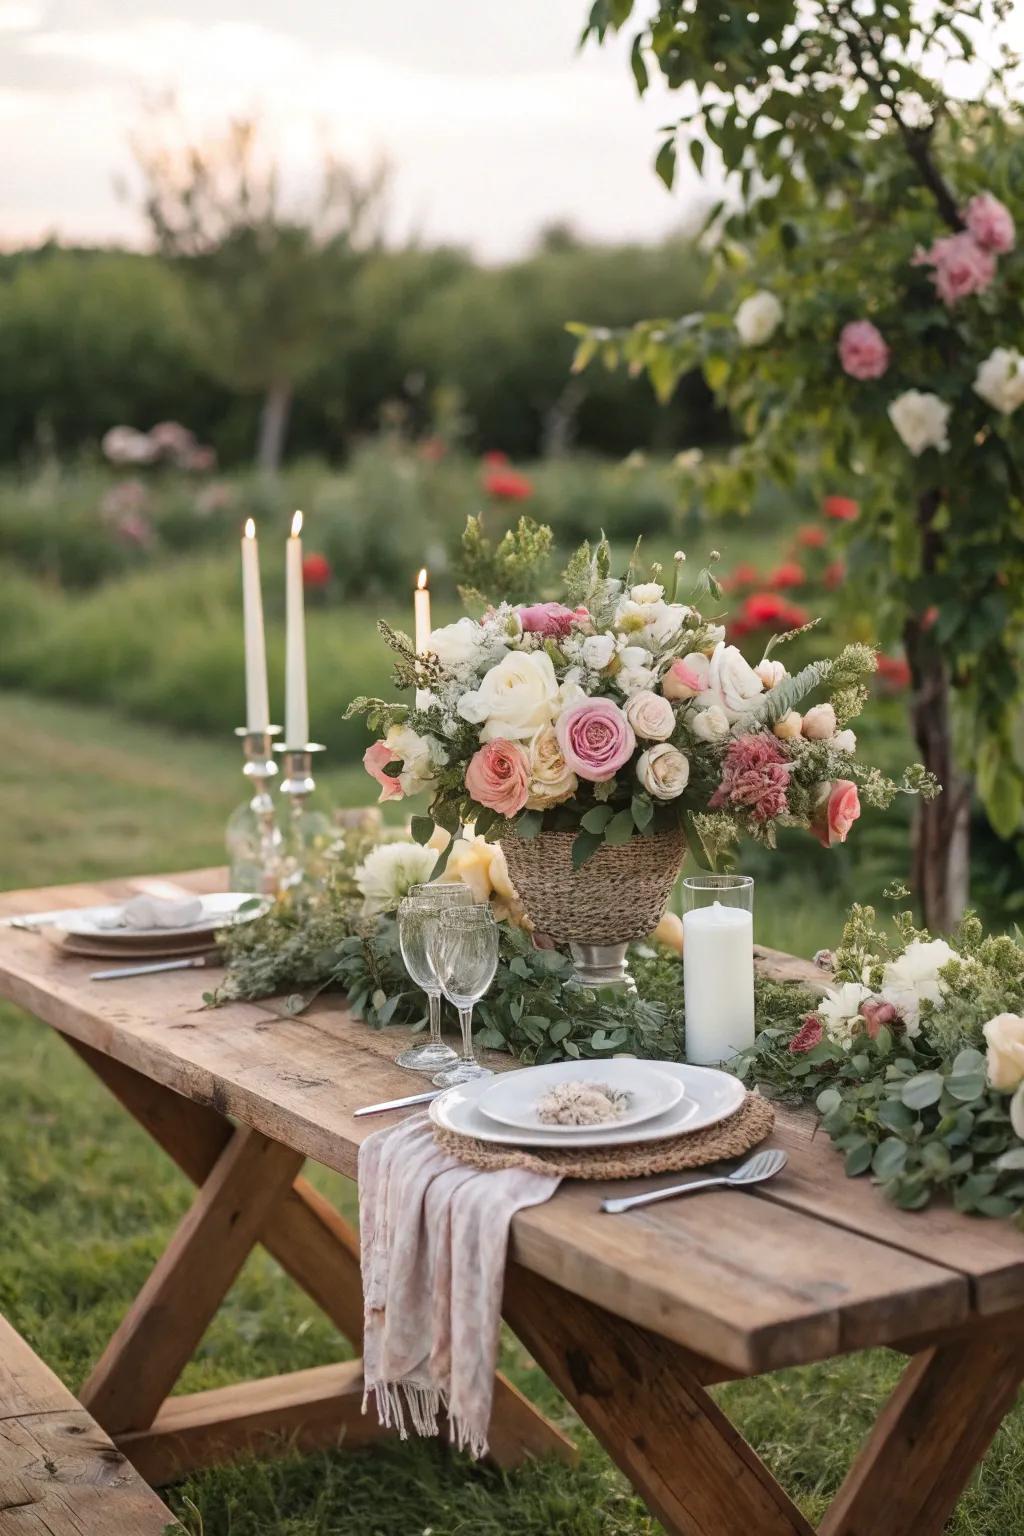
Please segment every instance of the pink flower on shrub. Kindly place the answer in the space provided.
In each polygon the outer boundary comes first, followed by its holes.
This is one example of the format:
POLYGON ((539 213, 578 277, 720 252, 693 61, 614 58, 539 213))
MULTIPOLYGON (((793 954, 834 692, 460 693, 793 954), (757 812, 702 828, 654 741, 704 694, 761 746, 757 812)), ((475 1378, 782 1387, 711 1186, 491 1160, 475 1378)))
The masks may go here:
POLYGON ((120 518, 116 526, 117 535, 123 542, 147 549, 154 541, 154 530, 148 518, 141 512, 129 511, 120 518))
POLYGON ((765 822, 776 818, 786 812, 790 763, 777 739, 767 733, 743 735, 731 742, 726 752, 721 782, 709 801, 710 809, 717 809, 728 806, 734 809, 750 811, 756 820, 765 822))
POLYGON ((995 276, 996 267, 995 256, 978 243, 969 230, 936 239, 928 251, 919 250, 913 259, 913 265, 931 265, 934 269, 932 280, 940 297, 948 307, 952 307, 962 298, 986 291, 995 276))
POLYGON ((845 842, 853 823, 859 818, 861 811, 857 786, 850 780, 837 780, 821 786, 819 799, 812 818, 810 829, 815 838, 826 848, 845 842))
POLYGON ((809 549, 821 549, 826 545, 827 539, 825 531, 816 525, 808 524, 801 527, 797 534, 797 542, 801 547, 809 549))
POLYGON ((555 639, 563 638, 568 635, 573 623, 587 619, 589 615, 585 607, 572 610, 557 602, 546 602, 521 606, 517 610, 524 632, 531 632, 555 639))
POLYGON ((788 1047, 789 1052, 795 1054, 805 1053, 815 1048, 821 1041, 824 1033, 822 1024, 815 1014, 811 1014, 804 1017, 800 1028, 790 1041, 788 1047))
POLYGON ((515 816, 525 805, 529 794, 530 776, 530 760, 524 748, 516 742, 503 738, 497 738, 483 745, 474 755, 467 766, 465 781, 467 791, 476 802, 509 818, 515 816))
POLYGON ((965 210, 965 220, 968 232, 981 247, 996 254, 1005 254, 1013 249, 1015 244, 1015 226, 1013 218, 1006 206, 990 192, 982 192, 971 198, 965 210))
POLYGON ((797 561, 788 561, 781 564, 772 572, 769 578, 770 585, 778 591, 803 585, 805 578, 804 568, 797 561))
POLYGON ((566 710, 556 722, 556 735, 568 768, 580 778, 592 782, 606 782, 632 757, 636 747, 635 735, 622 710, 610 700, 603 697, 583 700, 566 710))
POLYGON ((396 754, 389 748, 383 740, 378 740, 367 749, 363 757, 364 768, 381 785, 381 792, 378 798, 380 802, 402 797, 402 789, 398 779, 383 772, 385 766, 400 761, 396 754))
POLYGON ((880 378, 886 373, 890 359, 890 350, 881 333, 872 322, 865 320, 851 321, 842 328, 838 348, 842 368, 851 377, 861 381, 880 378))

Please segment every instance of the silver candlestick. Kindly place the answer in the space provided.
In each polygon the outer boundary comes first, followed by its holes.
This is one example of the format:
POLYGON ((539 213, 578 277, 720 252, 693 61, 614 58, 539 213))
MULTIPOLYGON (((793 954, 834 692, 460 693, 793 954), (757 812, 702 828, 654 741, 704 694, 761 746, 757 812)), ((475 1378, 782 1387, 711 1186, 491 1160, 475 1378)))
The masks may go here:
POLYGON ((307 893, 322 885, 326 877, 325 854, 333 839, 330 822, 323 813, 309 806, 308 801, 316 787, 313 771, 313 755, 326 750, 322 744, 308 743, 302 747, 279 746, 275 749, 282 754, 284 773, 279 792, 287 798, 282 820, 283 855, 281 860, 278 887, 280 892, 307 893))
POLYGON ((278 771, 274 757, 273 738, 280 733, 280 727, 272 725, 265 730, 251 730, 246 727, 237 728, 235 733, 243 745, 243 772, 251 789, 251 799, 238 806, 229 819, 226 839, 231 867, 231 889, 270 895, 277 893, 282 840, 270 787, 278 771))

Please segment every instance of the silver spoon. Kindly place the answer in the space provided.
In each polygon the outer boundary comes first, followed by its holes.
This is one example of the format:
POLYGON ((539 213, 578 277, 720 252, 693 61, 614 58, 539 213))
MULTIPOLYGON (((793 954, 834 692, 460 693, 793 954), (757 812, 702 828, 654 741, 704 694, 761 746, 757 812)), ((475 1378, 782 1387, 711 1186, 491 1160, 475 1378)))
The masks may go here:
POLYGON ((622 1198, 605 1199, 600 1209, 615 1214, 687 1193, 714 1187, 738 1187, 763 1181, 775 1176, 785 1167, 789 1157, 785 1151, 773 1149, 757 1153, 731 1171, 728 1175, 702 1179, 622 1198))

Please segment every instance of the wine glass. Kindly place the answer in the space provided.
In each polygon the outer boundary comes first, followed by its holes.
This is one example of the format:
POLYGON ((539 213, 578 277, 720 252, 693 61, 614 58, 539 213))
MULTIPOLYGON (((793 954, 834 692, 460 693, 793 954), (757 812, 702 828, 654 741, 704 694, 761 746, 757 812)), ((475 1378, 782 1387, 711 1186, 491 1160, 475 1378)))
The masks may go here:
POLYGON ((431 943, 434 970, 446 997, 458 1009, 462 1040, 462 1054, 457 1063, 433 1077, 434 1084, 445 1088, 491 1074, 491 1069, 478 1063, 474 1054, 472 1035, 473 1005, 487 993, 496 972, 499 950, 499 930, 489 906, 473 904, 452 907, 442 912, 434 927, 431 943))
POLYGON ((441 987, 433 967, 430 950, 430 939, 439 914, 452 906, 472 904, 472 893, 462 882, 439 882, 434 884, 413 885, 400 905, 398 916, 399 943, 405 967, 412 981, 426 992, 429 1006, 430 1036, 429 1042, 405 1049, 396 1059, 397 1065, 419 1071, 433 1072, 458 1062, 457 1053, 441 1039, 441 987))

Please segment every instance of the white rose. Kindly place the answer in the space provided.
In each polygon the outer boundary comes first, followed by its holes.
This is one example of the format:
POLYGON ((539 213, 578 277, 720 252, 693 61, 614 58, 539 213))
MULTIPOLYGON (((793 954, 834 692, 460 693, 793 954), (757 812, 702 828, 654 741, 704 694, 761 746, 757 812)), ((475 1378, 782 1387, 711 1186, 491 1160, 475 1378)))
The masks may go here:
POLYGON ((677 636, 691 610, 687 606, 680 604, 658 603, 649 606, 650 618, 646 627, 645 635, 657 649, 661 649, 677 636))
POLYGON ((675 712, 668 699, 649 690, 642 690, 632 695, 625 707, 625 715, 638 738, 656 742, 666 741, 671 735, 675 727, 675 712))
POLYGON ((1007 415, 1016 410, 1024 401, 1024 359, 1016 349, 998 347, 979 365, 973 387, 975 392, 994 408, 1007 415))
POLYGON ((794 740, 800 737, 802 733, 802 718, 799 712, 795 710, 790 710, 779 719, 773 727, 773 732, 776 737, 782 740, 794 740))
POLYGON ((689 762, 683 753, 665 741, 648 749, 637 759, 636 770, 637 776, 643 788, 654 797, 661 800, 671 800, 681 795, 687 786, 689 775, 689 762))
POLYGON ((618 655, 621 667, 632 669, 649 666, 652 660, 652 655, 645 647, 633 645, 619 646, 618 655))
POLYGON ((947 432, 951 406, 942 401, 936 394, 911 389, 905 392, 892 401, 888 408, 890 421, 907 449, 916 457, 929 448, 934 447, 940 452, 946 452, 949 448, 947 432))
POLYGON ((856 982, 849 982, 827 992, 815 1010, 829 1039, 847 1049, 863 1026, 859 1012, 860 1004, 874 995, 868 987, 856 982))
POLYGON ((660 602, 664 596, 664 587, 656 582, 635 585, 631 588, 629 596, 633 603, 641 605, 655 604, 660 602))
POLYGON ((754 706, 764 689, 763 683, 736 647, 719 643, 715 648, 710 661, 708 690, 697 699, 698 707, 708 707, 713 704, 719 704, 732 724, 754 706))
POLYGON ((1002 1091, 1016 1090, 1024 1079, 1024 1020, 1018 1014, 1002 1013, 987 1022, 982 1028, 987 1044, 988 1081, 993 1088, 1002 1091))
POLYGON ((646 666, 624 667, 619 670, 615 677, 615 684, 624 696, 629 697, 640 691, 651 689, 656 681, 656 673, 646 666))
POLYGON ((585 691, 576 678, 567 675, 558 689, 558 698, 556 710, 556 715, 561 714, 574 703, 587 696, 585 691))
POLYGON ((783 318, 783 309, 777 297, 767 290, 761 290, 743 300, 737 309, 735 317, 736 329, 742 344, 749 347, 760 346, 771 338, 783 318))
POLYGON ((784 665, 780 662, 765 658, 753 669, 767 691, 784 681, 789 675, 784 665))
POLYGON ((832 704, 826 702, 813 707, 804 714, 802 721, 802 734, 809 740, 821 741, 830 740, 835 734, 837 726, 836 714, 832 704))
POLYGON ((483 638, 480 627, 475 621, 466 616, 456 622, 432 631, 426 643, 426 651, 436 654, 443 669, 455 672, 471 667, 478 656, 483 638))
POLYGON ((959 958, 955 951, 942 939, 928 941, 914 940, 900 957, 886 965, 883 972, 882 999, 896 1007, 904 1018, 907 1036, 914 1037, 920 1032, 920 1015, 922 1003, 927 1000, 940 1007, 943 1001, 942 984, 938 975, 939 969, 950 961, 959 958))
POLYGON ((846 728, 835 735, 832 744, 834 748, 848 754, 855 753, 857 746, 857 737, 852 729, 846 728))
POLYGON ((616 649, 615 637, 608 632, 586 637, 582 644, 582 657, 587 668, 593 671, 600 671, 605 669, 611 661, 616 649))
POLYGON ((407 725, 396 725, 387 730, 384 743, 402 760, 402 770, 398 778, 404 795, 414 796, 434 788, 437 770, 448 762, 448 753, 442 744, 433 738, 421 735, 407 725))
POLYGON ((728 737, 730 732, 730 724, 728 716, 720 705, 714 704, 708 707, 692 714, 686 723, 691 733, 699 739, 712 744, 720 743, 728 737))
POLYGON ((484 742, 500 737, 520 741, 529 739, 543 726, 550 723, 558 707, 558 685, 551 659, 544 650, 530 653, 511 652, 487 672, 475 694, 467 695, 459 702, 459 713, 476 724, 482 714, 484 723, 480 738, 484 742), (467 704, 472 712, 467 715, 467 704))

